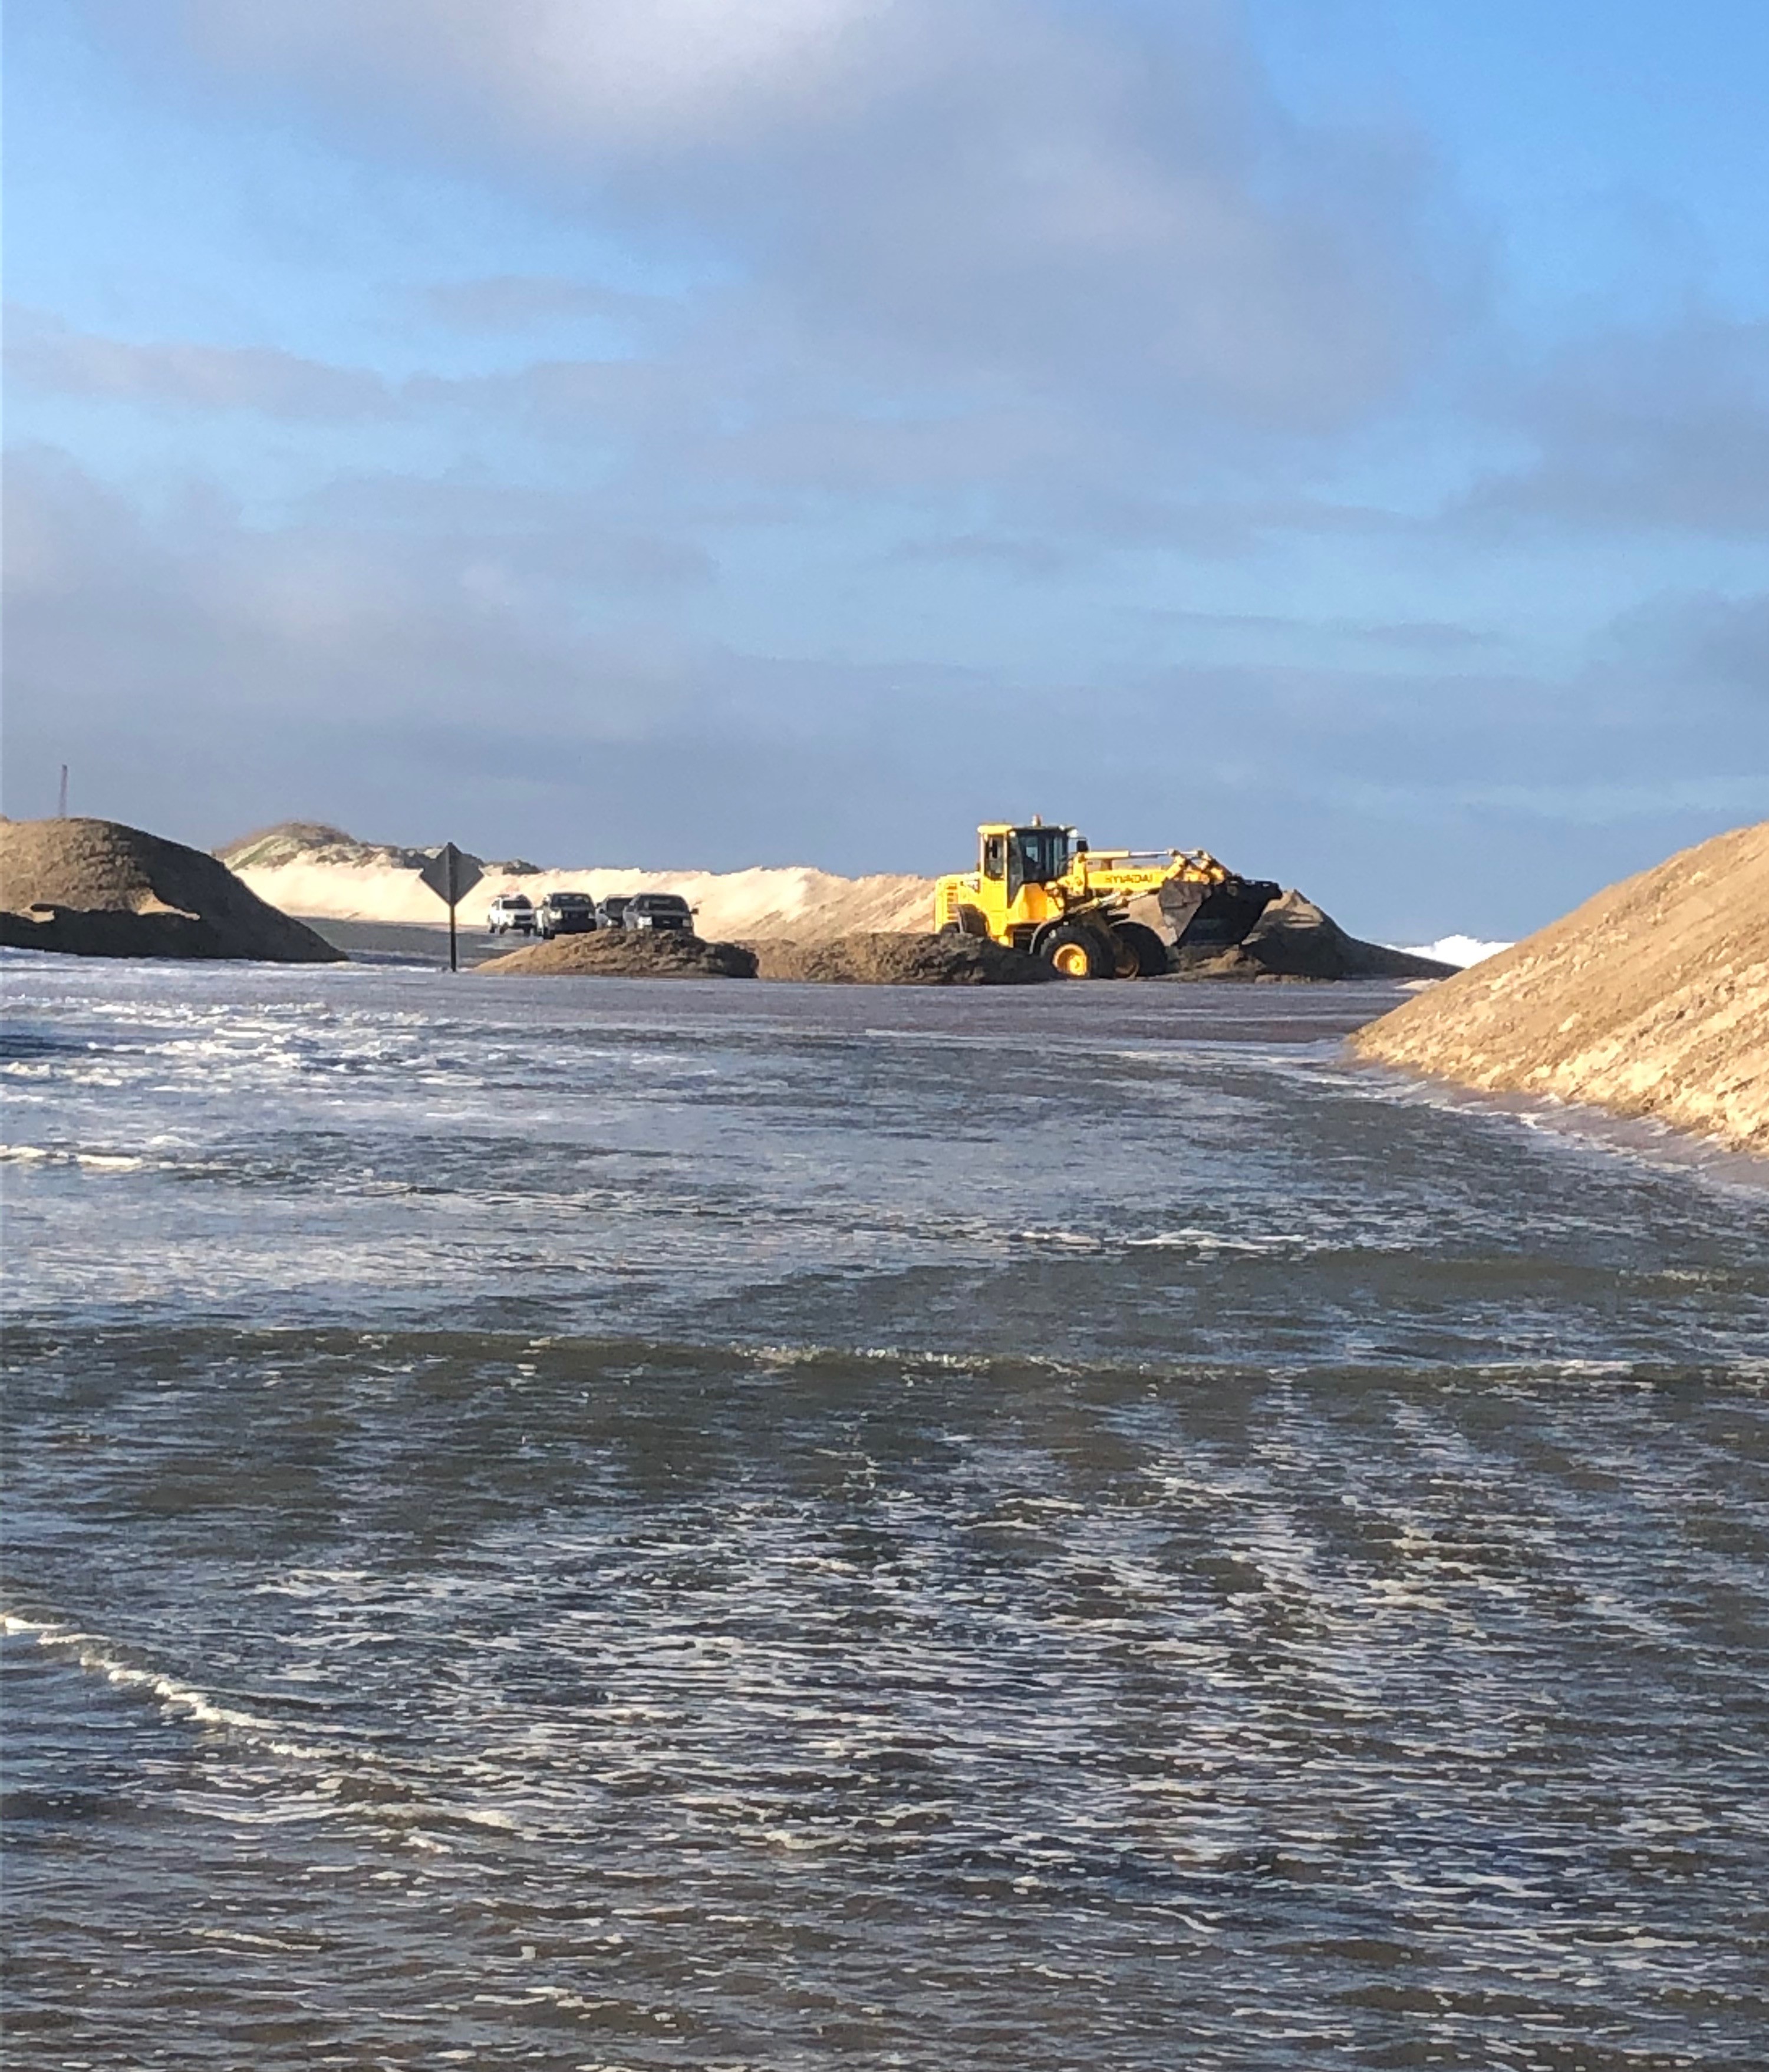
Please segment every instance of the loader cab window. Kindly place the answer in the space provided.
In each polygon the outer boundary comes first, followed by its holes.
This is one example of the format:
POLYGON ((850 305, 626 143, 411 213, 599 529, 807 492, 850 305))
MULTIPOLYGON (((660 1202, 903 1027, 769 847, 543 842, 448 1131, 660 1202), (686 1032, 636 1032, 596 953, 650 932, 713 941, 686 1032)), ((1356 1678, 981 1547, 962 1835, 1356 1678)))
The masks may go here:
POLYGON ((1069 862, 1069 831, 1062 828, 1031 828, 1016 829, 1013 838, 1017 853, 1018 876, 1025 883, 1045 883, 1063 875, 1069 862))
POLYGON ((1006 874, 1006 837, 998 835, 984 837, 981 855, 982 874, 987 879, 1001 880, 1006 874))

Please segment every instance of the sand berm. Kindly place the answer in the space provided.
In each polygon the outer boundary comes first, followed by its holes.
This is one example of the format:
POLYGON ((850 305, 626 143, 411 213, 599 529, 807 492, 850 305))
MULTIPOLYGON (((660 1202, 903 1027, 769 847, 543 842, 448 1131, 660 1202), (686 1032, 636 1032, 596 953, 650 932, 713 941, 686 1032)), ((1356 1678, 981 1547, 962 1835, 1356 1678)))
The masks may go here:
POLYGON ((621 930, 562 937, 520 948, 475 966, 476 975, 496 976, 610 976, 747 977, 804 982, 940 985, 1019 985, 1051 980, 1057 976, 1047 964, 986 940, 903 932, 862 933, 808 944, 765 939, 746 944, 708 942, 683 934, 621 930))
POLYGON ((1542 1096, 1662 1121, 1757 1153, 1769 1154, 1769 821, 1722 835, 1603 891, 1557 923, 1449 980, 1358 1032, 1350 1041, 1359 1056, 1475 1088, 1542 1096))
POLYGON ((0 819, 0 944, 89 956, 258 960, 300 963, 342 961, 343 954, 306 925, 263 901, 212 855, 121 824, 98 819, 70 817, 22 821, 0 819))

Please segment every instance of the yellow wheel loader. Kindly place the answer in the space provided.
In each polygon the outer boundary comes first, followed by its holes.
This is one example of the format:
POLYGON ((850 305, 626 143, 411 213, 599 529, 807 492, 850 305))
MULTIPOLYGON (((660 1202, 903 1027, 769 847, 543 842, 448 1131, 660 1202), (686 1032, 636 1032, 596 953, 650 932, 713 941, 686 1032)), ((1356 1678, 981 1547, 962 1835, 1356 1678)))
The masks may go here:
POLYGON ((1176 951, 1219 950, 1240 944, 1281 889, 1274 882, 1244 880, 1203 851, 1095 851, 1072 826, 1048 826, 1035 817, 1031 824, 988 824, 979 828, 979 864, 975 874, 945 875, 936 880, 934 924, 939 933, 981 935, 1045 959, 1064 977, 1104 978, 1158 975, 1173 968, 1176 951))

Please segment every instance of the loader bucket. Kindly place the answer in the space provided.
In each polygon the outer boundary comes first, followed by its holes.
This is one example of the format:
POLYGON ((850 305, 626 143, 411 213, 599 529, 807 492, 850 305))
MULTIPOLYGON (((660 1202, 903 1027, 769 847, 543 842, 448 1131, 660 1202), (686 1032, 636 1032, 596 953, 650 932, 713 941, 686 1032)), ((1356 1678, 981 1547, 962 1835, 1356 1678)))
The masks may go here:
POLYGON ((1174 881, 1163 885, 1157 894, 1165 935, 1170 928, 1172 947, 1178 951, 1214 952, 1238 946, 1252 930, 1271 901, 1280 896, 1281 886, 1271 881, 1249 881, 1231 874, 1224 883, 1209 884, 1174 881))

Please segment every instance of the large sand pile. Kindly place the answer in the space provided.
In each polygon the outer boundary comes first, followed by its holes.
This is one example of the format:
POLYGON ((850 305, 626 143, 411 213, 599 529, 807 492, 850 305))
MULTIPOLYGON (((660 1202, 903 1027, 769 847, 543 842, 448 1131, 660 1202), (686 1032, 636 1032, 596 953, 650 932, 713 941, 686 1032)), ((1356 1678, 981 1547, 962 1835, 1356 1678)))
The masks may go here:
MULTIPOLYGON (((477 926, 491 900, 504 890, 521 890, 536 902, 555 890, 584 890, 597 899, 644 890, 678 892, 696 909, 697 927, 708 939, 789 937, 800 942, 821 941, 853 933, 927 929, 931 921, 933 879, 910 875, 882 875, 849 878, 804 866, 757 868, 729 873, 607 868, 542 870, 520 861, 483 864, 486 876, 459 909, 463 922, 477 926)), ((258 895, 285 912, 319 919, 398 923, 439 923, 446 911, 417 874, 430 852, 360 842, 340 831, 313 824, 289 823, 227 846, 218 854, 258 895)))
POLYGON ((1484 1089, 1523 1092, 1594 1104, 1706 1133, 1750 1150, 1769 1153, 1769 821, 1719 837, 1602 893, 1557 923, 1453 978, 1360 1031, 1351 1041, 1361 1056, 1484 1089))
POLYGON ((0 824, 0 943, 83 956, 254 959, 286 962, 339 961, 342 955, 311 930, 261 899, 212 856, 119 824, 90 818, 60 818, 0 824))
POLYGON ((538 941, 474 966, 475 974, 533 976, 555 976, 751 978, 756 975, 757 957, 747 948, 670 931, 614 930, 538 941))
POLYGON ((1240 946, 1203 956, 1181 952, 1179 960, 1183 976, 1204 977, 1253 978, 1267 977, 1339 980, 1368 978, 1432 979, 1451 976, 1458 967, 1415 953, 1360 940, 1347 934, 1318 906, 1292 889, 1269 904, 1240 946))
POLYGON ((936 985, 1020 985, 1055 979, 1056 975, 1048 964, 985 939, 925 933, 874 932, 854 935, 820 944, 758 940, 754 945, 759 960, 759 976, 767 980, 813 982, 936 985))

